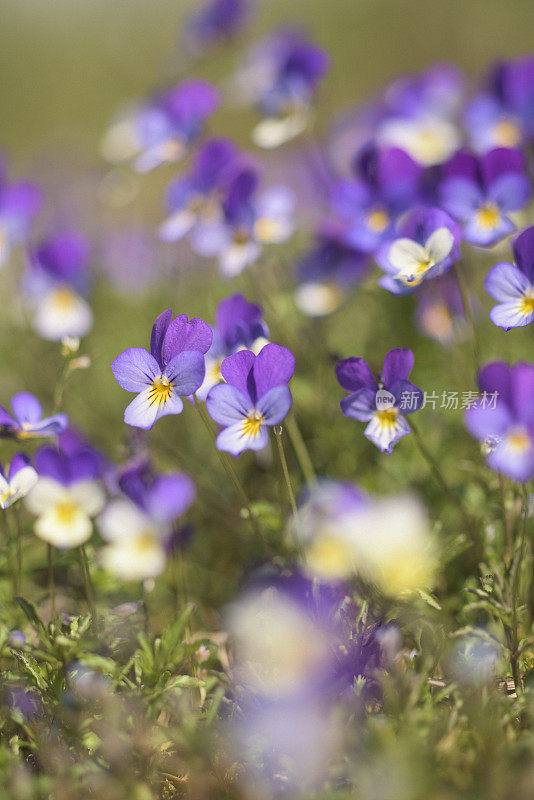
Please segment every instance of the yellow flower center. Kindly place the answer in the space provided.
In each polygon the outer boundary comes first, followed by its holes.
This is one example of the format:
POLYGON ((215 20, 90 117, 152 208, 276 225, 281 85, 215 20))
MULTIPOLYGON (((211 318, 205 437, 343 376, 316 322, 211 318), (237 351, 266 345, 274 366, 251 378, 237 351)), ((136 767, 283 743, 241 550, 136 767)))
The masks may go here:
POLYGON ((60 502, 55 506, 55 514, 57 519, 61 524, 68 525, 72 523, 78 511, 78 506, 74 502, 67 500, 60 502))
POLYGON ((376 415, 378 421, 381 426, 386 427, 393 427, 396 423, 398 416, 398 412, 396 408, 389 408, 377 412, 376 415))
POLYGON ((265 421, 263 415, 258 411, 254 411, 243 421, 242 428, 242 435, 248 437, 253 438, 257 436, 260 430, 261 426, 265 421))
POLYGON ((383 232, 387 227, 390 221, 389 215, 382 209, 376 209, 367 215, 367 225, 372 232, 379 233, 383 232))
POLYGON ((256 236, 260 241, 269 242, 278 235, 278 226, 276 221, 267 217, 263 217, 256 220, 254 224, 254 232, 256 236))
POLYGON ((522 454, 528 451, 531 446, 531 440, 526 428, 515 428, 509 433, 506 438, 509 447, 515 454, 522 454))
POLYGON ((504 147, 515 147, 520 143, 521 137, 521 132, 517 124, 511 120, 503 120, 495 125, 493 129, 493 135, 495 139, 495 144, 504 147))
POLYGON ((141 555, 150 553, 154 550, 156 545, 156 541, 154 535, 148 532, 140 535, 135 538, 132 543, 132 547, 137 553, 141 555))
POLYGON ((476 218, 479 226, 485 229, 493 229, 498 224, 500 217, 500 213, 498 207, 492 203, 488 203, 480 208, 476 213, 476 218))
POLYGON ((164 376, 160 376, 154 379, 152 386, 149 392, 149 397, 150 405, 156 404, 158 405, 162 405, 169 400, 172 390, 172 383, 164 376))
POLYGON ((422 281, 424 275, 430 268, 434 266, 434 263, 432 259, 428 259, 418 262, 413 272, 407 275, 401 275, 402 280, 406 285, 413 286, 419 285, 422 281))
POLYGON ((69 288, 63 287, 54 292, 51 302, 55 310, 59 312, 68 312, 76 305, 76 297, 73 291, 69 288))
POLYGON ((519 313, 526 315, 528 315, 534 312, 534 296, 530 295, 526 295, 526 296, 522 298, 519 304, 519 313))
POLYGON ((217 383, 222 382, 223 378, 221 372, 222 359, 218 359, 207 366, 207 372, 208 378, 210 382, 217 383))

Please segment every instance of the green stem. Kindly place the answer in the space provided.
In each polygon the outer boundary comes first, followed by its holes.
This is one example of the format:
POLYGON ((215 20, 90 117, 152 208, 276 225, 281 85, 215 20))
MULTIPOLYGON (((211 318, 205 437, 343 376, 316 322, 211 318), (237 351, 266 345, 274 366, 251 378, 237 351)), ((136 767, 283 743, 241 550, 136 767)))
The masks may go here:
POLYGON ((48 544, 47 547, 48 575, 48 584, 51 607, 51 618, 53 622, 56 617, 56 591, 55 586, 54 563, 54 553, 52 545, 48 544))
POLYGON ((84 583, 85 594, 90 613, 94 624, 96 625, 97 620, 95 602, 94 592, 91 580, 88 560, 86 550, 84 545, 81 545, 79 549, 80 551, 81 565, 84 583))
POLYGON ((17 591, 16 590, 17 597, 23 593, 23 532, 19 507, 15 506, 14 511, 16 522, 16 562, 17 566, 16 573, 16 583, 17 591))
POLYGON ((448 483, 442 473, 438 463, 426 446, 418 429, 410 417, 410 426, 412 430, 419 449, 422 455, 429 465, 438 483, 444 492, 450 496, 454 501, 463 517, 465 522, 469 529, 474 528, 475 521, 465 508, 460 498, 453 488, 448 483))
POLYGON ((297 522, 298 516, 297 507, 292 486, 288 467, 282 440, 283 430, 282 425, 273 427, 277 443, 282 469, 295 522, 297 522))
POLYGON ((305 442, 293 412, 287 418, 285 423, 295 454, 303 475, 308 486, 311 487, 317 483, 317 479, 313 465, 305 442))
POLYGON ((529 499, 526 483, 523 486, 522 519, 518 546, 513 561, 511 571, 511 601, 512 627, 509 646, 510 652, 510 660, 512 675, 518 695, 522 687, 519 665, 519 644, 520 640, 518 607, 520 603, 519 592, 520 594, 520 585, 521 569, 524 557, 527 539, 527 534, 529 499))
POLYGON ((454 268, 462 300, 463 309, 471 330, 473 353, 476 373, 478 373, 480 366, 480 349, 476 329, 472 305, 468 286, 463 272, 459 265, 455 263, 454 268))
MULTIPOLYGON (((234 485, 240 496, 249 518, 254 531, 262 543, 267 555, 272 556, 272 550, 269 545, 264 536, 258 519, 251 507, 250 502, 237 474, 228 454, 222 452, 216 448, 219 459, 224 468, 234 485)), ((194 393, 193 396, 197 410, 202 420, 215 443, 216 435, 204 406, 194 393)))
POLYGON ((501 503, 502 511, 506 542, 509 553, 511 558, 513 551, 513 536, 512 527, 510 523, 510 520, 506 506, 506 489, 503 477, 501 473, 498 473, 501 503))

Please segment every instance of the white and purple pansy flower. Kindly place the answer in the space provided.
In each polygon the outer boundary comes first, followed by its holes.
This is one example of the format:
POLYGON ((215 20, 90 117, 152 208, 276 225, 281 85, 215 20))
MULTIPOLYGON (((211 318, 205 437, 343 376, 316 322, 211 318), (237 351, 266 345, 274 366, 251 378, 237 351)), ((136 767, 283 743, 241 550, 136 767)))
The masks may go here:
POLYGON ((181 315, 172 320, 172 310, 168 309, 157 318, 152 329, 150 352, 143 348, 130 348, 122 352, 112 363, 113 374, 120 386, 127 391, 138 394, 125 410, 124 419, 127 424, 149 430, 159 418, 169 414, 180 414, 183 409, 182 397, 194 394, 203 382, 205 374, 204 356, 211 346, 213 334, 209 326, 199 318, 188 319, 187 315, 181 315))
POLYGON ((11 400, 12 415, 0 404, 0 435, 23 439, 42 437, 55 437, 67 429, 68 423, 67 417, 63 412, 49 417, 43 417, 43 410, 40 402, 34 395, 28 392, 21 392, 14 395, 11 400))
POLYGON ((447 213, 439 208, 418 208, 409 213, 399 226, 396 237, 380 247, 375 256, 376 263, 388 274, 379 280, 379 285, 396 295, 404 295, 412 292, 425 281, 445 273, 459 257, 460 227, 447 213))
POLYGON ((487 454, 487 463, 490 468, 516 481, 524 483, 534 477, 534 364, 522 363, 511 365, 501 362, 492 362, 481 369, 478 378, 478 383, 483 399, 474 407, 467 409, 465 416, 465 424, 469 432, 483 443, 487 454))
POLYGON ((88 452, 73 456, 69 456, 50 447, 43 447, 35 456, 35 466, 40 478, 27 496, 25 502, 28 508, 37 518, 34 524, 34 531, 39 538, 56 547, 66 549, 82 545, 90 538, 93 529, 92 518, 102 511, 105 500, 103 488, 97 479, 99 468, 98 459, 88 452))
POLYGON ((213 420, 224 427, 217 437, 217 448, 237 456, 247 449, 262 450, 268 443, 268 428, 280 424, 289 412, 292 402, 291 393, 287 385, 293 374, 296 360, 290 349, 271 343, 264 346, 257 356, 249 350, 242 350, 226 358, 221 365, 221 373, 226 382, 213 387, 207 396, 206 407, 213 420))
POLYGON ((512 232, 516 227, 508 215, 525 207, 531 195, 531 187, 523 154, 517 150, 500 148, 492 150, 479 158, 465 151, 457 153, 453 159, 444 167, 444 176, 439 188, 440 205, 463 225, 463 239, 472 244, 482 246, 491 246, 512 232))
POLYGON ((239 349, 249 349, 256 353, 268 342, 269 331, 262 318, 263 310, 259 305, 248 302, 242 294, 235 294, 220 302, 215 313, 215 325, 213 329, 213 342, 205 358, 206 370, 205 379, 196 394, 200 400, 204 400, 213 385, 222 382, 221 365, 226 357, 239 349))
POLYGON ((194 499, 196 491, 195 484, 189 476, 183 473, 152 475, 149 463, 142 461, 123 470, 119 477, 119 485, 125 496, 113 499, 103 512, 98 521, 100 533, 108 543, 100 553, 101 563, 107 571, 125 580, 139 580, 155 577, 163 572, 167 558, 167 542, 172 537, 174 520, 187 511, 194 499))
POLYGON ((369 423, 364 432, 365 436, 384 452, 391 453, 395 444, 411 431, 404 415, 417 411, 422 406, 423 392, 407 379, 414 365, 414 356, 411 350, 403 348, 392 349, 385 357, 382 370, 377 380, 366 363, 362 358, 351 357, 340 361, 336 368, 337 378, 342 387, 351 393, 341 401, 341 410, 345 416, 369 423))
POLYGON ((22 453, 17 453, 12 459, 8 469, 4 470, 0 464, 0 508, 5 510, 18 500, 26 496, 38 481, 38 474, 31 464, 30 458, 22 453))
POLYGON ((177 162, 185 156, 188 144, 199 137, 203 131, 206 120, 215 112, 220 103, 220 95, 217 89, 206 81, 193 79, 181 83, 172 88, 158 93, 142 105, 126 112, 108 129, 101 143, 101 150, 103 157, 114 164, 132 160, 136 171, 145 173, 165 163, 177 162))
POLYGON ((485 280, 485 288, 493 299, 497 300, 499 304, 491 309, 490 318, 494 324, 506 330, 513 328, 526 326, 534 321, 534 225, 522 232, 513 243, 514 263, 502 262, 495 265, 491 268, 485 280))
POLYGON ((40 243, 30 254, 30 264, 24 282, 24 290, 33 308, 32 323, 38 335, 47 340, 59 341, 67 337, 81 338, 90 331, 93 321, 93 315, 90 307, 84 298, 89 282, 90 245, 85 236, 77 231, 65 230, 56 233, 40 243))

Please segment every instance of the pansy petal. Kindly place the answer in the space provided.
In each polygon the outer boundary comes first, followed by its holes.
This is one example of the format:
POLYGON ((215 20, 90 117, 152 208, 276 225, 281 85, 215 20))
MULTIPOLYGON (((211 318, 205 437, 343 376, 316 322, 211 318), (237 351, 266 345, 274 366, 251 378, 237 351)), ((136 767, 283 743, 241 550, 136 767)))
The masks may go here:
POLYGON ((28 392, 21 392, 14 395, 11 400, 11 407, 19 422, 28 422, 33 423, 39 421, 42 416, 43 410, 39 401, 35 396, 28 392))
POLYGON ((384 358, 382 374, 382 379, 386 387, 388 387, 400 380, 407 379, 414 365, 414 354, 410 349, 404 348, 396 348, 389 351, 384 358))
POLYGON ((225 358, 221 365, 221 374, 225 381, 239 389, 247 395, 249 394, 249 377, 256 358, 255 354, 249 350, 242 350, 225 358))
POLYGON ((526 291, 530 288, 534 289, 523 272, 514 265, 506 262, 502 262, 493 266, 488 273, 484 282, 484 286, 487 292, 496 300, 502 302, 517 300, 523 297, 526 291))
POLYGON ((340 404, 342 412, 345 416, 362 421, 367 421, 372 418, 377 409, 376 400, 376 391, 371 389, 365 388, 357 391, 342 400, 340 404))
POLYGON ((248 449, 257 450, 263 449, 268 443, 269 438, 267 426, 261 425, 256 435, 249 436, 245 433, 243 427, 243 422, 237 422, 221 431, 216 439, 217 448, 236 456, 248 449))
POLYGON ((348 391, 355 391, 364 388, 369 388, 376 392, 377 388, 377 383, 375 378, 369 367, 363 358, 350 357, 339 362, 336 367, 336 377, 341 386, 348 391))
POLYGON ((388 390, 395 398, 395 406, 401 409, 403 414, 413 413, 421 407, 423 400, 423 391, 408 380, 403 379, 388 385, 388 390))
POLYGON ((152 389, 149 387, 140 392, 137 396, 126 408, 124 414, 124 420, 127 424, 147 430, 151 429, 156 421, 163 416, 171 414, 180 414, 183 409, 183 402, 180 396, 172 389, 167 400, 160 402, 154 399, 152 389))
POLYGON ((372 418, 364 431, 364 435, 383 452, 390 454, 395 444, 406 435, 411 432, 409 425, 403 416, 399 415, 394 419, 385 416, 378 411, 372 418))
POLYGON ((531 324, 534 319, 534 310, 529 310, 521 300, 511 300, 498 305, 492 308, 489 315, 491 321, 497 326, 507 330, 514 328, 523 327, 531 324))
POLYGON ((394 241, 389 248, 388 253, 388 260, 392 267, 398 272, 415 272, 421 263, 426 262, 427 258, 426 250, 419 243, 407 238, 401 238, 394 241))
POLYGON ((425 244, 425 249, 434 264, 440 264, 450 254, 454 244, 454 236, 452 232, 449 228, 443 226, 437 229, 430 235, 425 244))
POLYGON ((193 394, 201 385, 205 376, 205 364, 204 355, 198 350, 182 351, 167 363, 163 374, 172 384, 175 392, 181 396, 188 396, 193 394))
POLYGON ((481 368, 478 374, 478 382, 479 388, 482 392, 486 391, 489 394, 493 392, 498 392, 499 399, 511 406, 512 401, 511 384, 511 368, 507 363, 500 361, 496 361, 485 365, 481 368))
MULTIPOLYGON (((16 453, 11 460, 9 468, 8 476, 8 480, 11 482, 17 473, 17 472, 26 467, 31 466, 31 462, 29 457, 23 453, 16 453)), ((1 471, 1 465, 0 467, 0 473, 1 471)))
POLYGON ((515 261, 520 270, 524 273, 531 282, 534 282, 534 226, 530 226, 518 235, 513 244, 513 249, 515 261))
POLYGON ((54 437, 60 434, 66 430, 68 426, 68 418, 66 414, 61 413, 41 420, 34 423, 23 423, 23 429, 17 438, 24 438, 36 436, 43 437, 54 437))
POLYGON ((261 397, 257 404, 257 409, 263 416, 267 425, 279 425, 287 415, 292 405, 292 396, 289 388, 285 385, 281 385, 272 388, 261 397))
POLYGON ((151 526, 151 522, 147 515, 138 508, 132 501, 120 498, 111 501, 106 507, 98 519, 98 528, 103 538, 108 541, 127 540, 131 538, 142 534, 145 529, 151 526))
POLYGON ((40 477, 32 490, 30 491, 25 499, 25 504, 31 513, 38 515, 45 513, 50 507, 62 501, 65 497, 66 491, 64 486, 51 478, 45 477, 40 477))
POLYGON ((506 431, 512 422, 511 414, 504 403, 497 402, 495 408, 488 406, 484 408, 480 406, 476 406, 471 408, 466 411, 464 418, 465 425, 470 434, 481 441, 483 441, 488 438, 499 436, 506 431))
POLYGON ((464 239, 468 242, 475 245, 483 247, 489 247, 513 232, 515 228, 514 223, 507 217, 503 215, 498 215, 494 223, 490 225, 485 224, 481 224, 479 215, 475 214, 465 225, 463 231, 464 239))
POLYGON ((73 484, 70 488, 71 495, 82 510, 89 516, 94 516, 101 512, 105 503, 105 494, 102 486, 97 481, 89 480, 84 480, 73 484))
POLYGON ((495 203, 504 213, 515 211, 523 208, 528 202, 531 192, 530 182, 525 175, 515 172, 511 172, 501 175, 498 179, 493 182, 489 189, 488 194, 489 199, 495 203))
POLYGON ((219 424, 228 426, 233 424, 238 421, 245 419, 253 408, 252 402, 249 396, 243 392, 234 385, 226 383, 217 385, 212 388, 209 393, 206 400, 206 407, 211 418, 219 424))
POLYGON ((40 477, 47 477, 61 484, 66 485, 69 479, 68 471, 65 460, 61 456, 59 452, 55 449, 47 446, 39 449, 36 454, 34 460, 35 466, 40 477))
POLYGON ((440 189, 440 198, 442 206, 447 212, 457 219, 462 221, 470 219, 484 201, 484 196, 479 186, 473 180, 469 180, 465 178, 451 178, 444 181, 440 189))
POLYGON ((150 352, 162 368, 163 365, 163 344, 164 338, 172 318, 172 309, 167 309, 157 317, 153 325, 151 333, 150 352))
POLYGON ((169 523, 187 510, 193 501, 196 493, 196 488, 192 479, 187 474, 171 474, 158 476, 147 491, 147 510, 151 518, 162 523, 169 523))
POLYGON ((264 346, 256 358, 253 367, 254 380, 256 387, 257 395, 258 399, 270 389, 283 384, 287 384, 293 375, 295 368, 295 358, 292 352, 288 348, 272 343, 270 343, 264 346))
POLYGON ((115 379, 120 386, 127 391, 134 392, 138 392, 142 391, 153 382, 154 378, 160 374, 161 370, 155 358, 146 349, 137 347, 127 349, 114 359, 111 366, 115 379))
POLYGON ((202 319, 196 318, 188 319, 187 315, 180 315, 171 321, 164 338, 164 344, 163 348, 165 363, 167 363, 178 354, 184 351, 198 351, 204 354, 208 351, 212 343, 213 333, 211 329, 202 319))
POLYGON ((488 466, 493 469, 512 479, 521 483, 527 483, 534 475, 534 443, 531 441, 530 447, 521 452, 517 452, 513 447, 510 447, 505 437, 495 448, 489 455, 487 459, 488 466))

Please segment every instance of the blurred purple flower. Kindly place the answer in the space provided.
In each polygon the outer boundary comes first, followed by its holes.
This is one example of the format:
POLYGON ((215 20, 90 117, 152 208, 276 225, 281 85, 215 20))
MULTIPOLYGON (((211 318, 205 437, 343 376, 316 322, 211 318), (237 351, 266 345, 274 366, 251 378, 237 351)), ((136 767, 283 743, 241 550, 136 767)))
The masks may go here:
POLYGON ((2 435, 22 439, 38 437, 52 437, 56 436, 65 430, 68 424, 67 416, 62 413, 47 417, 43 417, 43 409, 38 399, 29 392, 21 392, 14 395, 11 400, 11 407, 14 414, 9 414, 4 407, 0 405, 0 427, 2 435))
POLYGON ((185 27, 185 41, 192 46, 194 50, 202 51, 223 40, 232 37, 242 30, 249 18, 251 10, 251 0, 207 0, 189 19, 185 27))
POLYGON ((465 424, 470 434, 485 444, 488 451, 487 463, 490 468, 514 480, 525 483, 534 476, 534 365, 527 363, 509 365, 503 362, 493 362, 483 367, 479 373, 478 384, 483 396, 476 406, 468 409, 465 414, 465 424))

